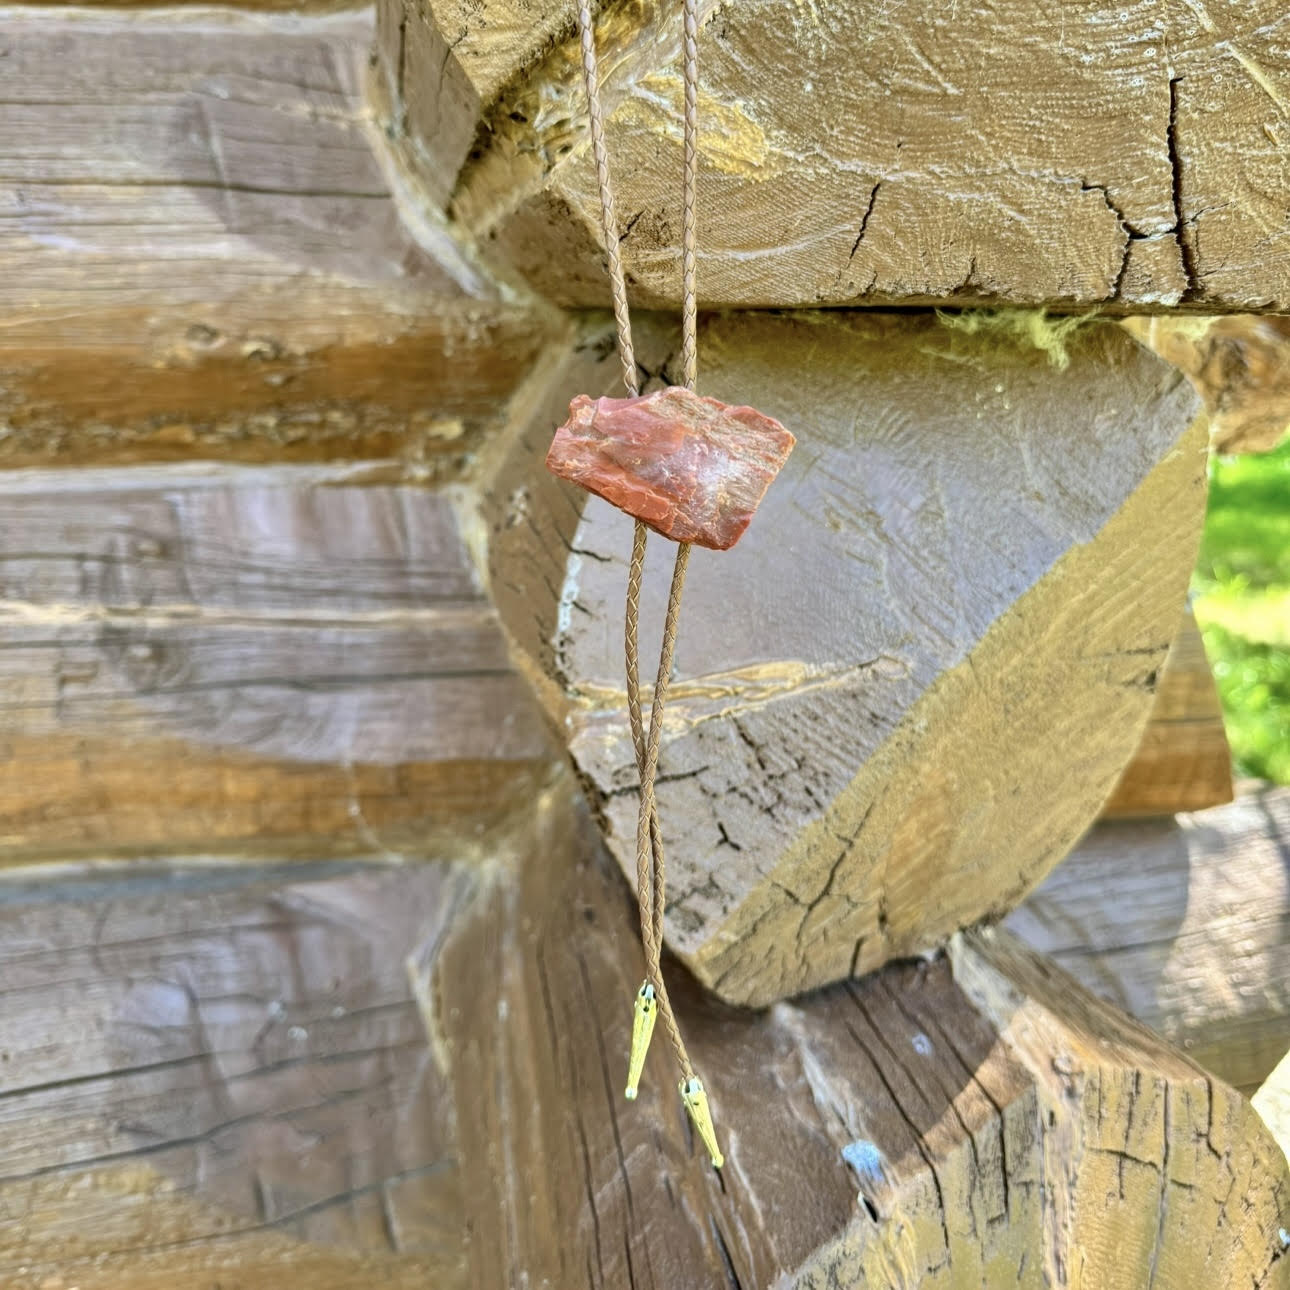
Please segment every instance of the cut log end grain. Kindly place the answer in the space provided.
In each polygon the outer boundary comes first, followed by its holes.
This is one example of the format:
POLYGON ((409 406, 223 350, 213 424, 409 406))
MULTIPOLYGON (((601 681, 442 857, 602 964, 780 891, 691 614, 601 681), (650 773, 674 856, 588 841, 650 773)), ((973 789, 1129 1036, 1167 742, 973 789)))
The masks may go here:
POLYGON ((908 963, 756 1013, 723 1006, 670 963, 671 991, 692 1057, 709 1093, 727 1162, 718 1176, 683 1118, 669 1047, 655 1043, 635 1102, 620 1098, 640 966, 633 912, 620 879, 587 848, 586 828, 552 797, 519 872, 480 889, 418 972, 429 1025, 446 1053, 466 1208, 476 1218, 469 1259, 472 1285, 510 1284, 522 1275, 554 1281, 589 1263, 609 1286, 653 1276, 660 1285, 787 1285, 818 1290, 839 1285, 1015 1284, 1038 1290, 1078 1263, 1089 1285, 1139 1290, 1157 1265, 1179 1290, 1237 1283, 1278 1285, 1279 1231, 1290 1208, 1287 1167, 1252 1109, 1231 1090, 1003 935, 965 935, 946 956, 908 963), (495 1162, 501 1156, 513 1181, 540 1170, 547 1187, 499 1190, 495 1162), (480 961, 496 965, 480 990, 480 961))
POLYGON ((1231 802, 1233 794, 1232 760, 1216 686, 1205 651, 1204 643, 1192 612, 1188 608, 1160 672, 1150 717, 1138 747, 1102 811, 1103 818, 1163 815, 1199 810, 1231 802))
POLYGON ((480 857, 472 847, 447 864, 204 868, 163 864, 110 884, 95 870, 45 872, 0 892, 0 964, 9 1003, 0 1015, 0 1208, 22 1218, 0 1226, 6 1290, 164 1290, 205 1283, 296 1290, 577 1284, 590 1266, 596 1285, 773 1285, 1004 1284, 1046 1290, 1071 1266, 1101 1290, 1142 1290, 1155 1266, 1171 1290, 1247 1284, 1278 1290, 1290 1207, 1290 1170, 1252 1108, 1225 1085, 1001 934, 961 936, 948 954, 905 964, 757 1013, 722 1005, 670 960, 666 966, 681 1025, 711 1099, 727 1163, 718 1176, 687 1125, 667 1044, 652 1047, 634 1103, 621 1086, 642 964, 630 895, 564 774, 533 794, 530 811, 480 857))
POLYGON ((1092 992, 1139 1019, 1207 1069, 1247 1094, 1257 1089, 1290 1045, 1290 881, 1284 861, 1290 844, 1290 790, 1265 785, 1243 793, 1231 804, 1167 819, 1101 822, 1007 921, 1006 927, 1092 992))
POLYGON ((1290 318, 1238 315, 1195 319, 1168 317, 1126 319, 1124 325, 1137 337, 1191 378, 1205 401, 1210 418, 1212 447, 1223 453, 1264 452, 1275 448, 1290 430, 1290 318))
MULTIPOLYGON (((1138 742, 1181 611, 1204 508, 1205 430, 1186 382, 1111 324, 1091 324, 1069 338, 1065 370, 1035 348, 944 328, 935 319, 853 314, 714 317, 701 330, 704 392, 749 401, 797 431, 798 445, 737 549, 692 559, 662 744, 658 795, 668 856, 667 942, 705 984, 733 1003, 764 1004, 941 943, 958 928, 1008 912, 1093 822, 1138 742)), ((606 504, 560 487, 530 495, 522 526, 509 523, 515 484, 540 463, 545 437, 521 430, 489 488, 492 585, 524 589, 499 595, 499 610, 567 739, 616 857, 634 875, 635 767, 621 679, 621 619, 631 524, 606 504)), ((643 657, 652 657, 667 598, 667 561, 653 557, 642 589, 643 657)))
MULTIPOLYGON (((922 0, 885 11, 857 0, 785 9, 774 0, 748 0, 735 9, 704 1, 699 7, 698 281, 701 302, 710 307, 981 305, 1146 311, 1273 312, 1290 307, 1290 236, 1282 219, 1290 180, 1286 127, 1285 13, 1276 0, 1210 10, 1182 4, 1149 13, 1078 0, 1056 11, 1028 0, 1005 0, 988 23, 965 25, 954 7, 922 0)), ((521 0, 385 0, 377 16, 388 129, 430 200, 450 206, 496 258, 561 303, 605 305, 597 183, 589 148, 573 5, 551 4, 537 19, 521 0)), ((635 304, 678 308, 683 71, 680 9, 646 2, 606 8, 596 23, 607 137, 622 225, 620 249, 635 304)))

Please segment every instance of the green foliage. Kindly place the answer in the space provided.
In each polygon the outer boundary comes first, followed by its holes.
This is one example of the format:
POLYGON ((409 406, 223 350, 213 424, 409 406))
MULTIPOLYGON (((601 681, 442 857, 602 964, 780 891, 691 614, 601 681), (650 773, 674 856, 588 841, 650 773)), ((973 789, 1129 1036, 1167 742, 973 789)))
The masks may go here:
POLYGON ((1263 456, 1216 457, 1211 466, 1210 494, 1200 559, 1194 581, 1196 615, 1213 665, 1237 770, 1246 774, 1290 784, 1290 446, 1290 442, 1263 456))

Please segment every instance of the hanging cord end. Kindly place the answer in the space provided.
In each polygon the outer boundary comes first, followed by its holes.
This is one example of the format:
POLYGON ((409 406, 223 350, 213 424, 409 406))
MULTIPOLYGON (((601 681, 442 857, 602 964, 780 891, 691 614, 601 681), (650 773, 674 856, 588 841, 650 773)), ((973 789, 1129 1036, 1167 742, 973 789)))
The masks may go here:
POLYGON ((719 1148, 707 1096, 701 1081, 696 1076, 681 1082, 680 1087, 681 1096, 699 1135, 710 1155, 714 1168, 721 1169, 724 1163, 724 1158, 719 1148))
POLYGON ((657 1017, 657 1005, 654 988, 647 980, 641 986, 635 998, 632 1037, 627 1084, 624 1096, 629 1100, 636 1100, 639 1082, 657 1017))

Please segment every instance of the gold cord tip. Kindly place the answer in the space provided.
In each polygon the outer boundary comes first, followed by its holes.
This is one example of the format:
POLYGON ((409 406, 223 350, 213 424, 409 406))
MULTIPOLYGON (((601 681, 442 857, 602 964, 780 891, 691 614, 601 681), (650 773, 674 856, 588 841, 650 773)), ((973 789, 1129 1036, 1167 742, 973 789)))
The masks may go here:
POLYGON ((654 988, 647 980, 641 986, 635 998, 632 1037, 627 1084, 624 1096, 629 1100, 636 1100, 639 1083, 657 1017, 657 1005, 654 988))
POLYGON ((700 1080, 696 1077, 680 1082, 681 1096, 699 1135, 709 1153, 714 1168, 721 1169, 724 1163, 724 1158, 719 1148, 706 1092, 700 1080))

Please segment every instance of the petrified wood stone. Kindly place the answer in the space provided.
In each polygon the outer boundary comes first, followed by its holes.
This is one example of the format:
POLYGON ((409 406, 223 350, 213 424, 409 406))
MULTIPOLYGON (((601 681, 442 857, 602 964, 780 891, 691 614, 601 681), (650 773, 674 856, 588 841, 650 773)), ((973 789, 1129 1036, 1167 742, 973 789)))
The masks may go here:
MULTIPOLYGON (((1012 909, 1091 824, 1139 741, 1157 675, 1179 622, 1204 508, 1205 429, 1194 393, 1178 375, 1112 324, 1092 323, 1072 338, 1064 371, 1038 351, 949 330, 935 319, 837 312, 799 316, 726 315, 700 330, 700 382, 716 397, 745 399, 798 430, 799 443, 736 550, 692 559, 660 764, 659 800, 668 853, 667 941, 704 982, 735 1003, 765 1003, 942 942, 957 928, 1012 909)), ((489 561, 497 604, 581 770, 615 856, 634 875, 635 763, 623 696, 620 623, 632 525, 608 504, 566 486, 519 494, 548 446, 539 419, 498 471, 485 506, 493 535, 489 561)), ((655 648, 668 590, 667 560, 652 560, 641 599, 645 656, 655 648)))
POLYGON ((580 395, 571 403, 569 420, 558 429, 546 460, 548 470, 598 495, 672 540, 724 551, 737 542, 794 444, 794 437, 777 422, 748 407, 733 407, 676 386, 623 400, 580 395))

